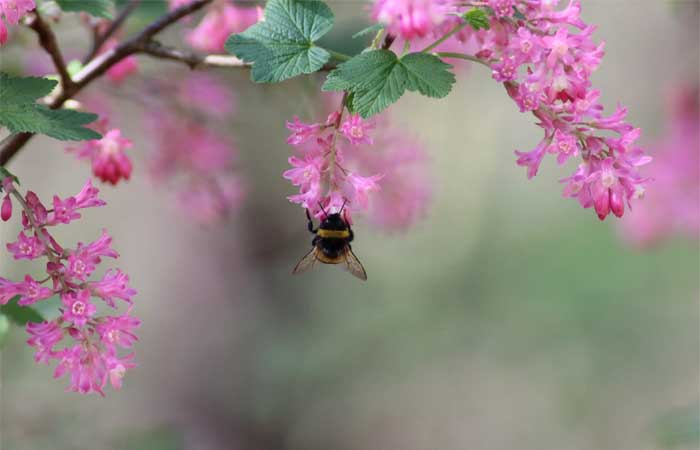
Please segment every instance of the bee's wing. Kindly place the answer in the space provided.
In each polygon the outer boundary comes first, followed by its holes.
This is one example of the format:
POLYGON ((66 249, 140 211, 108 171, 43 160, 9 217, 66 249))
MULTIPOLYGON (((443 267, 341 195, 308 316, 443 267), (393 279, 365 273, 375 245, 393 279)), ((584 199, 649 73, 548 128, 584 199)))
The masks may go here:
POLYGON ((317 260, 317 248, 313 247, 297 264, 292 271, 292 274, 297 274, 308 270, 314 267, 317 260))
POLYGON ((353 275, 358 278, 364 281, 368 280, 366 272, 364 268, 349 246, 345 250, 345 263, 344 267, 353 275))

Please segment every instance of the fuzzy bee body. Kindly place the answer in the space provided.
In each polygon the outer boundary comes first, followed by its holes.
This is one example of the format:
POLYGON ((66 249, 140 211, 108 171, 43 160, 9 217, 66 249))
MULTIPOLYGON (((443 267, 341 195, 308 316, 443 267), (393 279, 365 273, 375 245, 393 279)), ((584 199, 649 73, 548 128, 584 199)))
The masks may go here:
POLYGON ((312 220, 307 210, 308 230, 314 234, 311 251, 301 259, 292 271, 293 275, 313 268, 317 260, 325 264, 337 264, 346 269, 359 279, 366 280, 367 276, 362 265, 352 251, 350 243, 354 238, 354 234, 350 226, 340 213, 328 214, 321 222, 318 229, 314 229, 312 220))

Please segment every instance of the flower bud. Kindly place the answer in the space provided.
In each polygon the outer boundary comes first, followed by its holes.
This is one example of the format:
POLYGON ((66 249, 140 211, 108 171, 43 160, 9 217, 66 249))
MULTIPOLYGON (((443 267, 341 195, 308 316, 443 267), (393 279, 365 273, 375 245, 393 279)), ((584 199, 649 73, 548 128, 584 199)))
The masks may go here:
POLYGON ((9 194, 4 197, 1 208, 0 209, 0 217, 3 221, 7 221, 11 218, 12 212, 12 203, 9 194))

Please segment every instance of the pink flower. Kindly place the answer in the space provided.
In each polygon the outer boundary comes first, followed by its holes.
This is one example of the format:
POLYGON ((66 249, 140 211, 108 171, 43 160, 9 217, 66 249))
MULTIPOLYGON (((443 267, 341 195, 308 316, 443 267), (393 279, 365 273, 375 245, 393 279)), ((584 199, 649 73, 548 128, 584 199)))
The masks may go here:
POLYGON ((43 363, 48 365, 50 360, 55 357, 54 346, 64 338, 64 330, 54 321, 45 321, 41 323, 37 323, 27 322, 26 329, 31 338, 26 342, 31 346, 35 348, 36 352, 34 357, 36 362, 43 363))
POLYGON ((287 144, 295 146, 303 143, 316 136, 322 128, 322 124, 317 123, 313 124, 306 124, 301 122, 297 116, 293 116, 293 122, 287 121, 286 126, 292 133, 287 140, 287 144))
POLYGON ((88 180, 81 190, 78 194, 74 196, 76 209, 80 209, 84 208, 104 206, 106 204, 104 201, 97 198, 97 194, 99 193, 99 189, 92 186, 91 180, 88 180))
POLYGON ((105 317, 102 322, 97 325, 96 329, 100 336, 102 343, 108 348, 113 350, 118 346, 124 348, 131 348, 139 338, 132 332, 141 325, 141 321, 135 317, 125 314, 125 315, 116 317, 112 316, 105 317))
POLYGON ((60 296, 64 307, 62 318, 78 327, 82 327, 86 325, 87 321, 96 313, 96 307, 90 302, 91 294, 89 290, 85 289, 60 296))
MULTIPOLYGON (((18 301, 18 305, 25 306, 33 304, 38 301, 43 300, 52 296, 53 292, 51 289, 43 287, 30 276, 26 274, 24 282, 19 283, 15 283, 15 294, 20 296, 18 301)), ((2 299, 3 295, 0 295, 0 303, 3 303, 2 299)), ((0 291, 3 289, 0 286, 0 291)))
POLYGON ((53 200, 53 213, 48 222, 49 224, 54 225, 60 223, 67 224, 74 220, 80 219, 81 215, 76 212, 76 199, 73 197, 69 197, 62 201, 59 196, 54 195, 53 200))
POLYGON ((346 197, 356 208, 365 209, 368 207, 368 196, 370 192, 378 191, 380 188, 377 182, 383 178, 383 175, 376 175, 368 177, 364 177, 351 173, 347 175, 347 184, 345 185, 346 189, 344 191, 346 197))
POLYGON ((128 180, 131 177, 132 165, 131 161, 124 151, 133 147, 132 141, 122 137, 120 129, 113 129, 109 131, 99 140, 87 141, 81 148, 77 150, 79 159, 91 158, 93 174, 103 181, 115 185, 122 179, 128 180))
POLYGON ((340 128, 341 133, 354 145, 369 144, 370 146, 373 142, 372 139, 367 133, 374 128, 373 124, 367 121, 363 120, 359 114, 353 114, 346 119, 342 124, 340 128))
POLYGON ((563 164, 572 156, 576 156, 578 153, 578 144, 575 136, 556 130, 552 144, 548 148, 548 152, 557 154, 557 161, 559 164, 563 164))
POLYGON ((12 243, 6 244, 7 249, 11 252, 15 260, 24 259, 32 260, 42 256, 46 250, 45 246, 36 235, 29 237, 25 235, 24 231, 21 231, 16 242, 12 243))
POLYGON ((262 10, 258 7, 247 7, 224 3, 215 3, 209 10, 198 26, 187 34, 186 41, 194 48, 207 52, 222 52, 227 38, 232 34, 241 32, 259 21, 262 16, 262 10))
POLYGON ((70 373, 70 384, 68 390, 85 394, 96 392, 104 396, 103 388, 106 383, 108 374, 108 370, 103 356, 97 348, 93 346, 84 346, 81 344, 77 344, 72 347, 66 348, 60 352, 60 359, 58 364, 54 373, 54 378, 59 378, 66 373, 70 373))
POLYGON ((110 383, 115 390, 120 390, 122 386, 122 380, 127 370, 136 367, 136 364, 132 363, 133 356, 133 352, 123 358, 119 358, 114 355, 108 356, 105 361, 110 383))
POLYGON ((69 277, 84 281, 90 276, 95 269, 96 265, 100 263, 103 256, 107 257, 118 258, 119 254, 110 247, 112 239, 103 229, 101 237, 96 241, 87 245, 78 242, 77 248, 67 257, 68 266, 66 274, 69 277))
POLYGON ((101 298, 111 307, 116 307, 115 303, 115 299, 121 299, 130 304, 132 303, 131 298, 136 295, 136 291, 128 286, 129 277, 118 269, 116 270, 108 270, 101 281, 87 283, 93 294, 101 298))
POLYGON ((314 185, 320 183, 322 168, 324 162, 322 158, 308 155, 303 159, 292 156, 287 160, 293 168, 288 170, 283 173, 283 177, 291 181, 293 185, 300 186, 300 190, 308 190, 314 185))

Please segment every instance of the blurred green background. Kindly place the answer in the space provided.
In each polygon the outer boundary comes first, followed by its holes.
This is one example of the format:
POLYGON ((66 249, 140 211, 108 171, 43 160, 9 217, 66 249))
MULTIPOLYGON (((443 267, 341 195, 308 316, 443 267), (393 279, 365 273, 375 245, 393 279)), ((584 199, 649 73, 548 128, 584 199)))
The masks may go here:
MULTIPOLYGON (((623 243, 614 220, 601 221, 574 201, 561 199, 558 180, 574 169, 546 162, 535 180, 527 181, 511 150, 530 150, 541 137, 530 116, 522 114, 482 67, 463 68, 455 92, 443 102, 408 95, 394 108, 393 121, 420 137, 429 150, 435 192, 427 216, 406 233, 384 233, 358 221, 354 248, 370 274, 365 285, 332 266, 293 278, 288 271, 309 247, 303 212, 284 198, 293 190, 280 175, 287 168, 284 121, 296 114, 312 119, 315 83, 308 78, 271 86, 252 86, 245 73, 221 74, 238 94, 238 113, 227 129, 240 147, 240 171, 249 188, 243 209, 224 226, 203 228, 192 223, 144 175, 149 143, 135 81, 114 90, 116 120, 135 143, 135 180, 116 189, 102 188, 108 207, 87 212, 79 224, 57 229, 60 242, 91 241, 106 225, 123 257, 119 261, 138 291, 134 313, 144 320, 136 350, 139 367, 127 375, 124 389, 103 399, 62 392, 66 381, 51 379, 52 369, 35 365, 21 329, 12 330, 2 350, 2 450, 278 450, 576 449, 619 450, 698 448, 699 267, 698 241, 677 237, 644 251, 623 243)), ((593 79, 609 109, 619 101, 629 107, 631 122, 643 128, 643 145, 663 133, 665 85, 676 79, 698 81, 698 6, 696 1, 585 0, 582 18, 600 26, 595 37, 606 40, 606 59, 593 79)), ((41 197, 77 191, 90 170, 62 151, 62 143, 38 137, 13 161, 12 170, 41 197)), ((330 2, 340 21, 354 26, 365 5, 359 2, 330 2)), ((0 259, 1 276, 14 278, 42 268, 11 261, 4 252, 0 259)), ((187 68, 140 58, 143 78, 158 78, 164 65, 185 76, 187 68)), ((84 48, 83 32, 68 20, 61 24, 63 45, 84 48)), ((3 243, 13 239, 19 229, 15 223, 0 228, 3 243)), ((19 64, 21 54, 12 48, 3 57, 2 66, 19 64)), ((176 43, 181 36, 175 30, 163 41, 176 43)))

